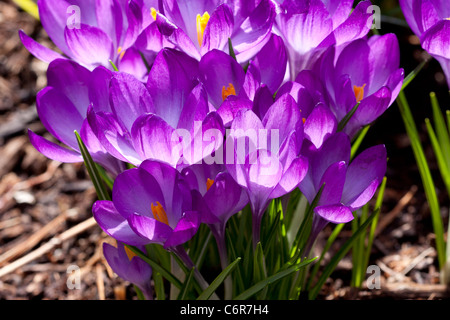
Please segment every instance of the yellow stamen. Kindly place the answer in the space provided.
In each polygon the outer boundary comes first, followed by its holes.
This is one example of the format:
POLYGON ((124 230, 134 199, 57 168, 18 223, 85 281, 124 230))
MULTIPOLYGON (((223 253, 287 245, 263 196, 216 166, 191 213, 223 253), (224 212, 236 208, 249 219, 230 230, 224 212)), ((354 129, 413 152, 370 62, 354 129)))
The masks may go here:
POLYGON ((152 6, 151 10, 151 14, 154 20, 156 20, 158 11, 154 8, 152 6))
POLYGON ((138 256, 133 252, 126 246, 124 246, 126 254, 127 254, 127 256, 129 259, 131 261, 133 257, 138 256))
POLYGON ((365 83, 363 86, 359 87, 354 85, 353 88, 355 96, 357 102, 360 102, 364 97, 364 89, 366 85, 365 83))
POLYGON ((236 92, 234 87, 233 84, 229 83, 229 86, 227 88, 224 86, 223 85, 222 92, 222 99, 225 100, 228 96, 232 95, 236 95, 236 92))
POLYGON ((119 58, 122 59, 126 51, 127 50, 123 50, 123 49, 120 45, 117 50, 118 55, 119 53, 119 58))
POLYGON ((210 18, 210 16, 208 12, 205 12, 202 16, 199 14, 197 14, 196 20, 197 30, 198 42, 200 47, 202 46, 203 40, 204 31, 205 31, 207 25, 210 18))
POLYGON ((214 180, 208 178, 206 183, 207 189, 208 191, 214 183, 214 180))
POLYGON ((302 121, 304 125, 306 121, 306 118, 302 118, 302 121))
POLYGON ((151 208, 154 218, 160 222, 164 223, 168 225, 169 225, 167 215, 161 204, 157 201, 157 203, 156 207, 152 202, 151 207, 151 208))
POLYGON ((443 19, 445 20, 449 20, 450 22, 450 17, 446 18, 443 19))

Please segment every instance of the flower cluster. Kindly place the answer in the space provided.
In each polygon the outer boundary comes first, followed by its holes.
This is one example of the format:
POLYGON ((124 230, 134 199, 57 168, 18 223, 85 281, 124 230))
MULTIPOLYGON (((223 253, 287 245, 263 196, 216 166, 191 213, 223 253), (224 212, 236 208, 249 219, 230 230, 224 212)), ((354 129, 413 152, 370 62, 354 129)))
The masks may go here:
MULTIPOLYGON (((259 241, 262 219, 271 201, 278 198, 287 199, 297 187, 312 205, 316 198, 310 244, 327 223, 345 223, 353 220, 353 214, 373 197, 386 171, 386 150, 383 144, 369 148, 352 157, 352 142, 364 127, 376 121, 396 98, 402 85, 404 74, 399 65, 399 45, 394 34, 368 36, 372 25, 371 1, 361 1, 353 8, 353 0, 287 0, 283 1, 205 0, 190 1, 114 0, 91 1, 71 0, 40 0, 38 4, 42 25, 61 53, 48 49, 20 31, 20 36, 25 47, 38 58, 49 63, 47 75, 49 85, 37 94, 37 110, 42 123, 58 142, 50 141, 29 130, 29 137, 34 147, 47 157, 61 162, 81 162, 83 158, 74 131, 78 131, 92 158, 113 177, 112 200, 98 200, 93 207, 94 217, 104 231, 119 242, 118 249, 106 245, 105 255, 113 269, 121 276, 137 284, 147 296, 152 294, 146 283, 152 271, 141 265, 137 257, 128 259, 123 244, 140 247, 154 243, 176 253, 196 234, 201 224, 208 225, 217 241, 222 260, 226 260, 225 231, 228 219, 248 205, 252 210, 254 248, 259 241)), ((417 25, 425 47, 436 29, 448 29, 449 21, 433 19, 437 24, 417 25)), ((438 49, 428 45, 429 51, 439 55, 438 49)))

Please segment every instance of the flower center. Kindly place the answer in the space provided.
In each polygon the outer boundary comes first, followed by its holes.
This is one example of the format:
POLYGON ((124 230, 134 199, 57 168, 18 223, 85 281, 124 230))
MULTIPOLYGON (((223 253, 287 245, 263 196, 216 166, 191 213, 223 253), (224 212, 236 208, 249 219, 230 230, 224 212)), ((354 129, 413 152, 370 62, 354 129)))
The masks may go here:
POLYGON ((236 92, 234 86, 230 82, 228 87, 223 86, 222 91, 222 99, 225 100, 228 96, 232 95, 236 95, 236 92))
POLYGON ((208 178, 206 184, 207 188, 207 192, 209 190, 214 183, 214 180, 208 178))
POLYGON ((156 20, 158 11, 154 8, 152 6, 151 10, 151 14, 154 20, 156 20))
POLYGON ((200 47, 202 46, 203 40, 204 31, 205 31, 207 25, 210 18, 210 16, 208 12, 205 12, 202 16, 199 14, 197 14, 196 20, 197 30, 198 42, 200 47))
POLYGON ((151 208, 154 218, 158 221, 166 224, 169 225, 169 224, 166 212, 165 211, 161 204, 157 201, 156 203, 157 205, 155 206, 152 202, 151 204, 151 208))
POLYGON ((133 258, 133 257, 138 256, 133 252, 126 246, 124 246, 125 251, 130 262, 133 258))
POLYGON ((127 50, 123 50, 123 49, 120 45, 117 50, 117 54, 119 55, 119 59, 122 59, 126 51, 127 50))
POLYGON ((365 83, 363 86, 359 87, 354 85, 353 88, 355 96, 357 102, 360 102, 364 97, 364 89, 366 85, 365 83))

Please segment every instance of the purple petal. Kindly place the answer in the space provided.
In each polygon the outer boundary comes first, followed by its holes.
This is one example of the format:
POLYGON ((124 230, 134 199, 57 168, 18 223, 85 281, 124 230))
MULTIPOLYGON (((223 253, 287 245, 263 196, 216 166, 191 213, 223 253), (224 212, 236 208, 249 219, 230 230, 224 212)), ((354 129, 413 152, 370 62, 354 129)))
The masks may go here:
POLYGON ((309 116, 306 120, 304 127, 305 136, 314 144, 317 149, 321 147, 321 146, 328 136, 334 134, 337 128, 337 121, 333 113, 326 107, 322 104, 318 104, 313 110, 309 116))
POLYGON ((121 242, 131 245, 136 246, 145 245, 149 243, 149 240, 136 234, 131 228, 126 219, 121 215, 117 211, 112 201, 98 201, 94 203, 92 210, 94 218, 103 231, 115 239, 121 242))
POLYGON ((308 162, 306 158, 302 157, 298 157, 293 161, 288 169, 284 172, 282 177, 280 181, 276 187, 271 193, 270 198, 276 198, 280 197, 289 193, 297 187, 298 187, 301 182, 307 173, 308 169, 308 162))
POLYGON ((122 32, 124 25, 124 17, 122 12, 122 8, 117 0, 95 0, 95 9, 97 24, 98 28, 104 31, 110 38, 113 42, 114 48, 118 48, 120 41, 122 37, 122 32))
POLYGON ((177 246, 182 244, 191 239, 196 233, 199 227, 201 222, 199 213, 194 211, 185 212, 183 217, 179 221, 172 233, 168 238, 164 245, 164 248, 168 248, 177 246))
POLYGON ((243 68, 229 55, 221 51, 213 50, 203 56, 199 64, 200 76, 200 81, 203 83, 213 105, 217 108, 223 103, 223 90, 233 85, 236 95, 239 95, 245 80, 245 74, 243 68))
POLYGON ((172 229, 168 225, 153 218, 148 217, 135 214, 131 214, 127 220, 132 230, 141 237, 148 239, 148 243, 156 243, 161 245, 165 243, 172 233, 172 229))
POLYGON ((112 197, 115 206, 120 214, 126 219, 133 214, 138 214, 142 216, 147 216, 153 218, 153 214, 151 210, 151 204, 157 205, 158 201, 166 210, 166 206, 160 185, 151 174, 144 170, 133 168, 122 173, 115 179, 112 197))
POLYGON ((264 118, 268 110, 272 105, 274 102, 273 95, 269 89, 266 85, 262 85, 255 94, 255 98, 254 96, 252 111, 261 119, 262 119, 264 118))
POLYGON ((423 48, 429 53, 433 56, 442 57, 450 60, 450 48, 449 50, 450 42, 450 20, 444 20, 437 23, 423 34, 421 38, 421 43, 423 48))
POLYGON ((269 0, 262 0, 251 14, 242 23, 237 31, 235 31, 231 39, 234 50, 236 54, 236 57, 239 63, 243 63, 251 58, 269 41, 273 24, 276 14, 274 4, 269 0))
POLYGON ((109 88, 111 79, 114 75, 112 71, 102 66, 100 66, 93 70, 89 78, 89 88, 94 88, 91 90, 89 90, 89 101, 91 101, 95 112, 107 112, 111 113, 112 111, 109 100, 109 88))
POLYGON ((273 34, 268 42, 259 52, 255 57, 254 62, 261 72, 261 82, 267 85, 271 92, 275 93, 280 86, 285 76, 287 64, 287 52, 284 43, 280 37, 274 34, 273 34))
POLYGON ((343 205, 328 205, 326 206, 321 206, 314 208, 314 212, 324 219, 330 222, 337 224, 345 223, 350 222, 354 218, 351 210, 347 207, 343 205))
POLYGON ((197 84, 198 68, 198 62, 183 53, 168 49, 164 49, 158 55, 150 72, 147 84, 147 86, 154 103, 155 113, 167 122, 171 127, 176 128, 179 121, 180 115, 188 97, 197 84))
POLYGON ((193 132, 194 123, 199 121, 202 122, 205 118, 209 111, 208 100, 206 91, 200 82, 192 91, 187 98, 186 102, 181 112, 177 126, 177 128, 187 129, 189 132, 193 132))
POLYGON ((214 10, 210 18, 204 31, 203 40, 201 50, 201 54, 203 55, 213 49, 217 49, 222 50, 227 46, 228 40, 231 36, 233 32, 234 24, 233 14, 228 5, 222 4, 214 10))
POLYGON ((38 151, 48 158, 53 160, 62 162, 67 163, 73 163, 82 162, 83 159, 80 153, 72 149, 64 148, 36 134, 30 130, 28 130, 29 139, 31 143, 36 149, 38 151))
POLYGON ((180 156, 176 151, 175 146, 179 139, 177 132, 162 119, 154 114, 145 114, 138 118, 133 125, 131 132, 134 147, 142 160, 149 159, 164 161, 174 167, 177 163, 180 156))
MULTIPOLYGON (((126 73, 134 75, 139 81, 146 82, 148 74, 148 69, 145 63, 141 54, 136 48, 133 47, 126 50, 124 55, 120 59, 119 65, 118 67, 120 71, 126 73)), ((153 63, 153 60, 147 62, 150 64, 153 63)))
POLYGON ((348 169, 343 193, 342 202, 354 209, 360 208, 370 200, 374 194, 378 186, 381 182, 386 171, 387 162, 386 148, 382 145, 378 145, 365 150, 354 159, 348 169))
POLYGON ((80 29, 75 28, 73 29, 65 28, 64 34, 67 45, 73 56, 78 62, 90 68, 94 68, 101 65, 108 66, 110 60, 114 55, 113 50, 114 50, 112 41, 106 33, 100 29, 86 25, 81 25, 80 29))
POLYGON ((225 127, 229 127, 236 116, 239 112, 252 109, 252 103, 249 99, 242 98, 235 96, 229 96, 221 105, 217 111, 220 116, 221 117, 225 127))
POLYGON ((115 73, 110 83, 110 101, 112 109, 118 119, 120 119, 130 133, 131 131, 131 127, 138 117, 146 113, 154 112, 152 99, 145 85, 130 74, 124 73, 115 73))
MULTIPOLYGON (((348 164, 342 161, 331 164, 322 176, 319 184, 315 186, 316 188, 316 194, 323 185, 323 187, 320 199, 318 205, 327 205, 331 204, 340 203, 341 201, 344 186, 346 179, 347 168, 348 164)), ((309 199, 307 200, 311 201, 314 199, 309 199)))
POLYGON ((38 93, 36 100, 37 106, 37 110, 39 117, 46 128, 52 135, 65 144, 76 150, 78 149, 78 144, 74 134, 74 130, 80 131, 84 118, 84 117, 68 98, 59 91, 51 87, 46 87, 38 93))
POLYGON ((221 223, 225 224, 232 215, 243 209, 248 202, 248 198, 245 189, 238 185, 228 172, 223 172, 214 177, 214 182, 204 196, 204 201, 212 214, 220 219, 221 223))
POLYGON ((66 59, 62 55, 48 48, 43 46, 31 38, 27 35, 21 30, 19 30, 19 36, 22 43, 25 47, 32 55, 41 60, 45 62, 49 63, 57 59, 66 59))

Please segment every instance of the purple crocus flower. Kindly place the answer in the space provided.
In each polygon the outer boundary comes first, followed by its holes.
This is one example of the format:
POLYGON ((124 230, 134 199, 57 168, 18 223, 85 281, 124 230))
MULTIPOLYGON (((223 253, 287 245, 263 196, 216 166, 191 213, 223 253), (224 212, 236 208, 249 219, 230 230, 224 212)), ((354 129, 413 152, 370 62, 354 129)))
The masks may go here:
MULTIPOLYGON (((208 224, 216 240, 222 268, 225 269, 229 263, 228 259, 225 235, 225 230, 226 224, 230 217, 243 209, 248 203, 248 198, 246 190, 236 182, 230 174, 226 170, 225 165, 215 163, 210 165, 203 163, 204 164, 194 165, 187 168, 183 169, 182 174, 188 183, 193 195, 193 207, 202 214, 202 222, 208 224)), ((225 280, 225 299, 231 299, 232 284, 229 280, 225 280)))
POLYGON ((163 49, 157 57, 148 78, 147 86, 128 74, 116 73, 111 81, 110 92, 111 112, 96 112, 92 107, 88 112, 88 120, 95 135, 109 153, 118 159, 136 165, 147 159, 151 159, 163 161, 174 167, 192 164, 199 162, 206 156, 220 147, 223 139, 223 125, 220 116, 215 112, 210 112, 206 93, 201 83, 197 81, 198 67, 198 62, 181 52, 169 49, 163 49))
POLYGON ((303 139, 303 125, 300 111, 295 101, 288 93, 275 102, 267 111, 262 121, 252 110, 241 111, 232 122, 231 129, 227 136, 226 151, 226 164, 228 172, 232 175, 238 184, 246 188, 253 213, 253 227, 254 247, 259 240, 261 219, 270 200, 284 195, 296 188, 305 175, 308 169, 307 159, 299 155, 303 139))
POLYGON ((329 46, 334 44, 338 46, 363 37, 369 32, 372 20, 372 12, 369 8, 371 4, 370 1, 361 1, 352 12, 353 0, 347 0, 343 1, 333 0, 326 1, 320 0, 284 0, 278 7, 278 12, 275 29, 282 37, 286 44, 289 54, 290 79, 294 80, 299 72, 311 68, 320 56, 329 46))
POLYGON ((113 271, 122 279, 130 282, 138 287, 144 295, 147 300, 153 300, 153 295, 151 285, 151 280, 152 270, 150 266, 127 248, 121 242, 117 242, 117 247, 114 246, 105 242, 103 245, 103 253, 106 260, 113 271))
POLYGON ((446 77, 448 86, 450 87, 450 2, 445 0, 400 0, 400 6, 408 23, 412 30, 419 38, 423 48, 440 63, 446 77))
MULTIPOLYGON (((399 68, 400 56, 398 40, 394 34, 388 34, 381 36, 373 36, 368 39, 362 39, 356 40, 349 44, 338 54, 335 47, 330 47, 321 59, 318 73, 327 92, 322 96, 328 95, 328 104, 340 122, 359 102, 358 108, 345 127, 344 131, 352 137, 357 133, 360 128, 375 121, 395 100, 402 86, 404 75, 404 70, 399 68)), ((301 72, 295 81, 308 85, 309 80, 305 80, 305 75, 301 72)), ((313 84, 315 89, 319 90, 318 84, 313 84)), ((310 79, 312 73, 308 73, 306 78, 310 79)))
POLYGON ((105 149, 94 135, 86 119, 87 111, 89 106, 92 102, 97 111, 110 111, 110 105, 107 97, 108 87, 113 73, 103 67, 99 67, 91 72, 73 61, 58 59, 50 63, 47 73, 48 86, 39 92, 36 99, 37 112, 45 128, 58 140, 70 148, 65 148, 42 137, 29 130, 29 137, 32 144, 37 150, 50 159, 68 163, 79 162, 83 161, 74 131, 78 131, 82 139, 94 160, 105 167, 108 171, 116 175, 125 168, 119 161, 109 155, 105 149))
MULTIPOLYGON (((157 0, 134 0, 130 1, 112 0, 98 0, 94 1, 78 0, 39 0, 38 5, 40 18, 43 26, 51 39, 65 56, 77 62, 91 70, 98 66, 104 66, 111 69, 110 60, 123 71, 132 73, 138 76, 143 76, 147 71, 139 52, 134 46, 135 41, 142 31, 147 28, 150 23, 154 22, 150 10, 151 6, 157 6, 157 0)), ((41 45, 20 31, 20 38, 27 49, 38 58, 46 62, 50 62, 64 56, 41 45)))
POLYGON ((221 117, 225 126, 229 126, 238 112, 242 110, 248 110, 254 108, 254 102, 257 97, 262 95, 258 93, 260 89, 269 91, 270 97, 277 91, 283 80, 287 62, 287 55, 283 42, 279 36, 273 34, 269 41, 257 55, 250 62, 245 72, 242 66, 227 53, 214 49, 204 55, 199 63, 199 80, 203 83, 208 95, 209 102, 221 117))
POLYGON ((275 7, 271 0, 247 1, 242 0, 232 1, 206 0, 196 1, 184 1, 163 0, 161 10, 157 17, 157 22, 160 28, 160 32, 166 36, 175 46, 198 60, 206 53, 213 49, 228 51, 228 39, 231 39, 238 62, 245 62, 254 56, 265 44, 270 39, 272 27, 275 17, 275 7))
POLYGON ((181 174, 175 169, 164 163, 151 160, 146 160, 137 168, 131 169, 122 173, 115 179, 112 196, 112 201, 98 201, 94 203, 93 210, 94 217, 101 228, 109 235, 117 240, 126 244, 136 246, 154 243, 161 244, 167 249, 173 249, 187 241, 196 233, 201 221, 200 213, 192 210, 192 199, 190 191, 181 174))
MULTIPOLYGON (((308 159, 310 167, 308 172, 300 184, 300 189, 311 205, 322 186, 322 192, 317 205, 314 209, 313 227, 309 244, 311 246, 319 232, 330 222, 335 224, 350 222, 353 218, 352 212, 357 210, 366 204, 372 198, 381 182, 386 171, 386 150, 384 146, 380 145, 369 148, 360 153, 355 159, 350 162, 351 146, 349 136, 342 132, 338 132, 330 135, 317 144, 307 141, 304 146, 302 152, 308 159)), ((320 130, 316 130, 316 135, 323 136, 320 130)), ((312 137, 312 141, 321 140, 312 137)), ((314 135, 312 129, 309 134, 314 135)))

